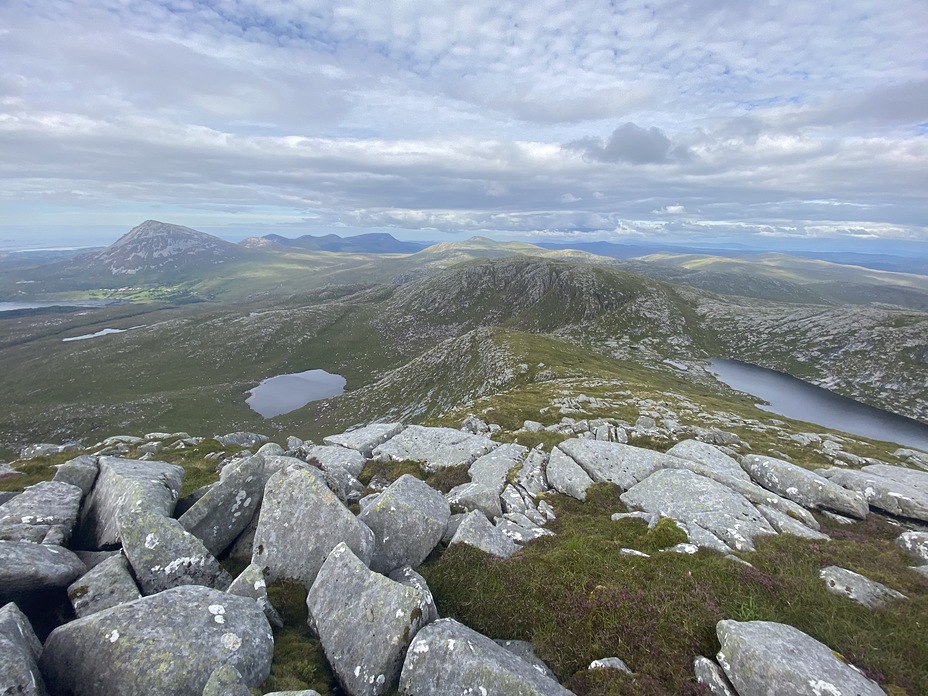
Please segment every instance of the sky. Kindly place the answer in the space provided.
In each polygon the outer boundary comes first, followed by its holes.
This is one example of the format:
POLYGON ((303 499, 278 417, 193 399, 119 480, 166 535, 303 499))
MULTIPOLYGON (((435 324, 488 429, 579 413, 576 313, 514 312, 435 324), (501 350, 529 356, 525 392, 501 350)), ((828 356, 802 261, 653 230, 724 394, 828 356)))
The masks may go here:
POLYGON ((355 1, 277 0, 0 0, 0 247, 105 244, 147 218, 180 224, 234 239, 271 232, 286 235, 389 231, 399 238, 451 241, 478 235, 527 241, 710 242, 755 246, 816 244, 838 250, 865 243, 876 249, 900 243, 928 250, 928 2, 921 0, 774 1, 714 0, 355 1))

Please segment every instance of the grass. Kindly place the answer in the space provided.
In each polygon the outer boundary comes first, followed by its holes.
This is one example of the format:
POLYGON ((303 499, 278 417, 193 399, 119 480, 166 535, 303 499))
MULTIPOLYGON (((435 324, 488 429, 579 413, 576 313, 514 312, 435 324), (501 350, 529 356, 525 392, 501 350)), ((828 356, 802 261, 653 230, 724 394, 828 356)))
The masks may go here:
POLYGON ((456 486, 470 482, 468 471, 470 466, 466 465, 444 468, 432 473, 426 473, 416 461, 403 461, 386 463, 376 460, 369 460, 357 479, 368 488, 367 492, 373 492, 372 483, 388 484, 393 482, 402 476, 408 474, 424 481, 433 488, 442 492, 446 493, 456 486))
POLYGON ((756 553, 745 556, 755 567, 746 566, 704 549, 692 556, 659 552, 682 540, 678 528, 666 521, 651 531, 638 520, 610 521, 609 514, 623 510, 616 487, 601 483, 590 490, 586 504, 561 496, 550 496, 559 518, 549 526, 558 536, 540 539, 509 560, 499 560, 464 545, 451 548, 419 569, 426 578, 442 614, 456 618, 491 637, 530 640, 566 686, 581 694, 699 694, 692 677, 692 659, 698 654, 713 656, 719 648, 714 627, 720 619, 767 620, 791 624, 830 646, 884 685, 897 687, 909 695, 928 693, 928 644, 912 639, 928 627, 928 582, 909 569, 907 556, 891 541, 899 530, 876 517, 848 528, 829 529, 836 539, 826 543, 781 536, 760 539, 756 553), (827 592, 817 572, 831 563, 861 572, 909 595, 912 599, 874 611, 827 592), (637 675, 633 677, 612 672, 591 673, 585 668, 595 659, 618 655, 637 675), (619 555, 618 550, 627 547, 651 554, 650 558, 619 555))

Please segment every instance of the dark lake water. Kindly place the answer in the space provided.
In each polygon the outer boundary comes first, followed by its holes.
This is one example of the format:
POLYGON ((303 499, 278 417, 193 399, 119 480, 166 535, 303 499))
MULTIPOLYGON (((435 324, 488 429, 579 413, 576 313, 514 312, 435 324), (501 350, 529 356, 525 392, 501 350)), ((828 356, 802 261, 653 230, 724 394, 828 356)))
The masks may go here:
POLYGON ((715 358, 710 361, 709 370, 721 381, 733 388, 750 394, 766 401, 769 405, 758 404, 759 408, 777 414, 849 433, 892 442, 928 451, 928 425, 867 405, 805 382, 783 373, 734 360, 715 358))
POLYGON ((79 307, 92 308, 106 306, 114 304, 114 302, 109 300, 78 300, 74 301, 62 300, 55 301, 46 301, 0 302, 0 312, 53 307, 79 307))
POLYGON ((343 393, 346 381, 343 377, 318 369, 303 372, 276 376, 265 380, 252 390, 246 402, 250 408, 265 418, 272 418, 295 410, 310 402, 337 396, 343 393))

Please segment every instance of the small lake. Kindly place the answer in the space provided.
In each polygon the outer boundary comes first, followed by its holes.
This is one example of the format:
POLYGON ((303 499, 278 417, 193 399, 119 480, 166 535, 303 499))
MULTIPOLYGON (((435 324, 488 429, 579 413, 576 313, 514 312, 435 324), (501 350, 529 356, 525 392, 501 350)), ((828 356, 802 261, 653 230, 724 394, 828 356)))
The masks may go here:
POLYGON ((928 451, 928 425, 915 420, 891 413, 862 403, 808 383, 783 373, 734 360, 715 358, 710 361, 709 371, 728 386, 767 401, 770 405, 756 404, 762 410, 852 434, 888 441, 928 451))
POLYGON ((337 396, 343 393, 346 382, 344 377, 318 369, 303 372, 276 376, 262 381, 258 386, 251 390, 246 402, 251 409, 265 418, 270 418, 291 412, 311 402, 337 396))
POLYGON ((5 312, 32 309, 38 309, 52 307, 72 307, 95 308, 113 305, 123 303, 110 300, 76 300, 72 301, 64 300, 58 300, 54 301, 30 301, 0 302, 0 312, 5 312))

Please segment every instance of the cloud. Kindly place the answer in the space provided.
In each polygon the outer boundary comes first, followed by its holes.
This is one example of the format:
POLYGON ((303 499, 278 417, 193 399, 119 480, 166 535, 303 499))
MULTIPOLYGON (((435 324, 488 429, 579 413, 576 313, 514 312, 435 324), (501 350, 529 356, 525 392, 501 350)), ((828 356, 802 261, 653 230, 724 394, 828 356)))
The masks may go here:
POLYGON ((607 141, 592 136, 570 143, 567 147, 580 150, 588 157, 601 162, 623 162, 637 165, 648 164, 664 164, 688 160, 691 155, 687 148, 680 146, 675 146, 662 130, 656 127, 646 129, 628 121, 615 129, 607 141))
POLYGON ((685 214, 686 210, 685 206, 681 205, 667 205, 657 210, 653 211, 656 214, 661 214, 678 215, 685 214))

